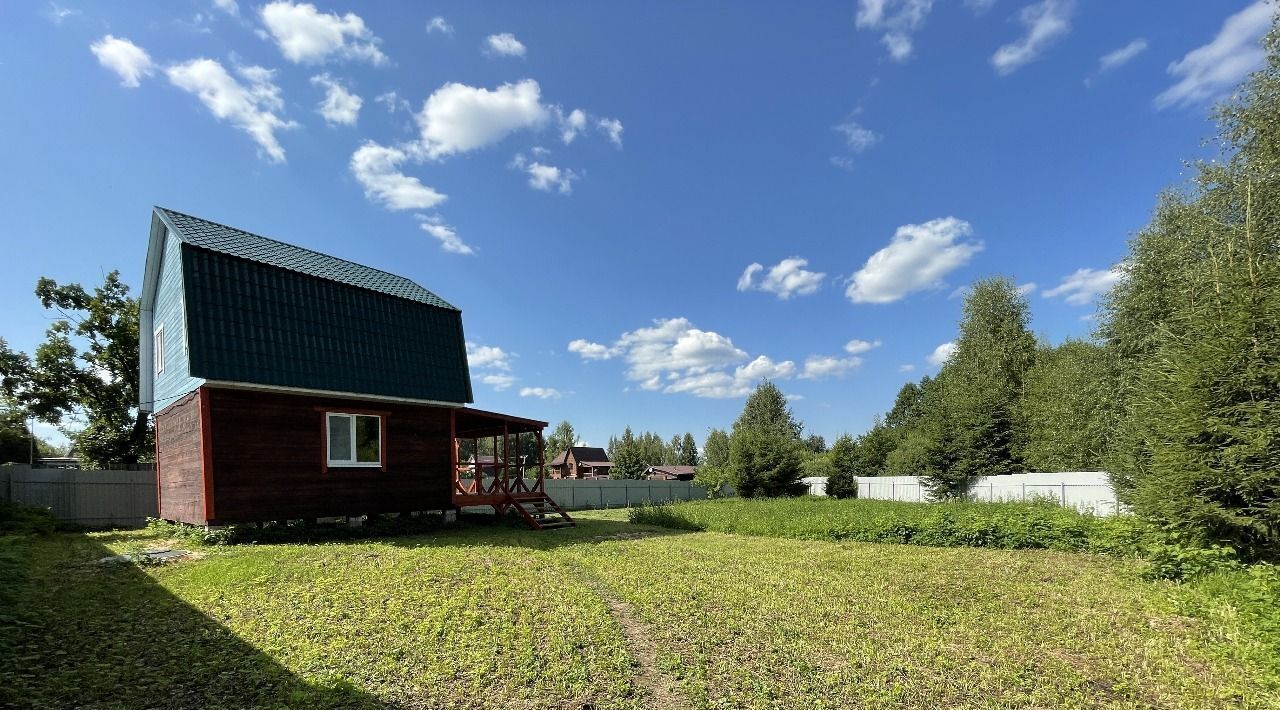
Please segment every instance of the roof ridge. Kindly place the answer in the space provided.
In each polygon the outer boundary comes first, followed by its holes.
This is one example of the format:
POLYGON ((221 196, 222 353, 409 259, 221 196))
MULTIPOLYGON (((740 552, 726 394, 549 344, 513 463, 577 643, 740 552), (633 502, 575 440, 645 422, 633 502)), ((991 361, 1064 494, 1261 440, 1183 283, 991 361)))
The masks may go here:
MULTIPOLYGON (((461 310, 438 295, 410 278, 381 269, 330 254, 262 235, 237 227, 205 218, 158 205, 153 205, 154 209, 170 214, 206 223, 241 234, 256 238, 292 249, 296 249, 320 257, 333 260, 348 265, 407 282, 428 293, 433 296, 448 308, 455 310, 461 310)), ((202 245, 194 244, 203 248, 209 248, 202 245)), ((182 241, 188 241, 185 237, 182 241)))

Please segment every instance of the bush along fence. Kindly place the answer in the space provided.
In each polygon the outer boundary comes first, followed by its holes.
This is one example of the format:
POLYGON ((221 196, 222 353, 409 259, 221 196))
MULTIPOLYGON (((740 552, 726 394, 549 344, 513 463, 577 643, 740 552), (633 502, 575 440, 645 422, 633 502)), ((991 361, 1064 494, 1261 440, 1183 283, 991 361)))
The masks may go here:
MULTIPOLYGON (((35 469, 26 465, 0 466, 0 499, 48 509, 59 519, 88 527, 107 528, 141 527, 158 512, 155 475, 152 470, 117 470, 35 469)), ((546 479, 546 491, 563 507, 570 510, 631 507, 644 504, 706 499, 708 494, 704 488, 685 481, 546 479)))
MULTIPOLYGON (((968 499, 975 501, 1000 502, 1042 500, 1053 500, 1062 505, 1098 515, 1111 515, 1122 511, 1106 472, 1057 472, 1053 473, 1025 473, 978 478, 970 488, 968 499)), ((883 477, 857 477, 859 499, 925 502, 930 500, 927 489, 918 476, 887 476, 883 477)), ((804 479, 811 494, 825 495, 825 479, 804 479)))

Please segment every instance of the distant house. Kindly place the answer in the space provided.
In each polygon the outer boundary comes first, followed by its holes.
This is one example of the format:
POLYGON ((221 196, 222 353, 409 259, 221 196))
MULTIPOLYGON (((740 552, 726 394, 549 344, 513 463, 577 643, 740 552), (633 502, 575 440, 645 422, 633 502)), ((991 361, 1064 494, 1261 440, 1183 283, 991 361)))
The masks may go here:
POLYGON ((159 518, 202 525, 455 509, 463 506, 492 505, 499 514, 514 508, 534 528, 573 524, 549 516, 560 509, 544 492, 541 476, 525 481, 522 466, 482 459, 480 468, 494 480, 477 479, 458 459, 462 441, 490 441, 495 451, 521 451, 521 443, 534 444, 540 461, 545 422, 468 408, 473 398, 460 309, 406 278, 164 208, 153 209, 140 308, 140 409, 154 413, 159 518))
POLYGON ((552 478, 605 478, 609 476, 613 464, 603 448, 595 447, 572 447, 558 454, 549 464, 552 478))
POLYGON ((696 466, 676 465, 663 465, 661 466, 649 466, 646 471, 646 478, 650 480, 673 480, 688 481, 693 480, 696 473, 696 466))

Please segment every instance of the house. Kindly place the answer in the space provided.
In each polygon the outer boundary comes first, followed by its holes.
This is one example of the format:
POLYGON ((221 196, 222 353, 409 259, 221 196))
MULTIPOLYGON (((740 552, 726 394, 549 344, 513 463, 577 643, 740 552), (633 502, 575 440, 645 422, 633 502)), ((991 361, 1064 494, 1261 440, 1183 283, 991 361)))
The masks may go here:
POLYGON ((154 413, 159 518, 202 525, 437 510, 450 511, 465 505, 492 505, 499 514, 514 508, 534 527, 573 524, 543 491, 541 478, 526 480, 514 452, 536 449, 540 463, 545 422, 468 408, 473 399, 460 309, 409 279, 160 207, 153 210, 140 309, 140 409, 154 413), (474 452, 480 439, 489 439, 498 458, 489 465, 490 481, 470 475, 459 462, 460 441, 469 439, 474 452))
POLYGON ((607 454, 603 448, 574 446, 557 455, 550 463, 552 478, 607 478, 613 466, 607 454))
POLYGON ((649 466, 646 470, 646 478, 650 480, 669 480, 692 481, 695 475, 697 467, 684 465, 663 465, 659 466, 649 466))

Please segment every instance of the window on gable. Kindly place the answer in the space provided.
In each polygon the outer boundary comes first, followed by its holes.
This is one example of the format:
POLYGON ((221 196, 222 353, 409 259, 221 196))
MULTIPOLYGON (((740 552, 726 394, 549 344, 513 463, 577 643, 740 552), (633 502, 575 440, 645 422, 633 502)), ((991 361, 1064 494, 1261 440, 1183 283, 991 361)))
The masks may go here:
POLYGON ((329 466, 344 467, 378 467, 382 465, 382 417, 377 415, 368 415, 326 412, 327 458, 329 466))
POLYGON ((153 356, 156 374, 160 374, 164 372, 165 366, 165 350, 164 325, 159 325, 154 332, 154 339, 153 356))

